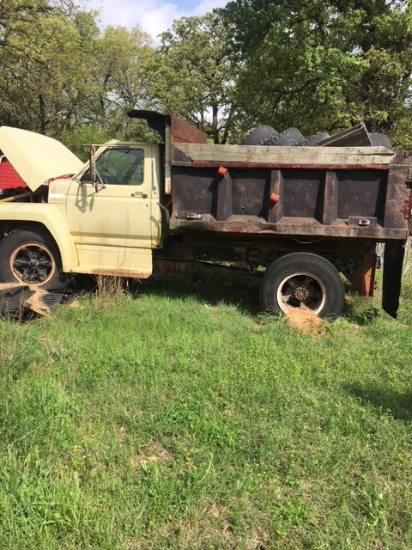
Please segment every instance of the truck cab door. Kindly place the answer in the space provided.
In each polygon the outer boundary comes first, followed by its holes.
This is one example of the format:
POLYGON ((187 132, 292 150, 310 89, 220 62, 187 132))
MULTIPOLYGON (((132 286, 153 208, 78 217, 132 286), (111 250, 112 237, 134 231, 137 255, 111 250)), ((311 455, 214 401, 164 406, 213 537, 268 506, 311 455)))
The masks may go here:
POLYGON ((161 239, 161 215, 159 201, 158 177, 155 163, 157 146, 145 145, 115 144, 106 148, 98 155, 94 164, 94 183, 87 169, 71 183, 67 197, 66 210, 69 227, 78 253, 80 272, 94 272, 143 277, 151 275, 151 248, 159 246, 161 239))

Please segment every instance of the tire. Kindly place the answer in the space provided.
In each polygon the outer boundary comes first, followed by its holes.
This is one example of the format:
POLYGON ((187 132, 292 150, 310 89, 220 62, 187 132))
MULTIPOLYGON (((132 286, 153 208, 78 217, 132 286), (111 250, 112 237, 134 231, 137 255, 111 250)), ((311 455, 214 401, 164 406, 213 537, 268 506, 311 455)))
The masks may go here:
POLYGON ((262 145, 263 141, 268 138, 274 134, 276 134, 276 130, 269 126, 262 126, 253 130, 242 139, 239 144, 242 145, 262 145))
POLYGON ((278 135, 276 139, 272 141, 271 145, 276 146, 301 146, 305 139, 301 132, 296 128, 290 127, 292 128, 288 128, 278 135))
POLYGON ((61 261, 58 249, 51 237, 35 228, 28 227, 12 231, 0 242, 0 283, 19 283, 31 285, 48 290, 55 289, 61 289, 64 285, 64 280, 61 271, 61 261))
POLYGON ((326 132, 318 132, 308 138, 307 143, 308 146, 317 146, 322 140, 326 139, 331 136, 326 132))
POLYGON ((312 253, 299 252, 288 254, 277 259, 268 267, 263 277, 260 287, 260 301, 263 309, 286 313, 290 307, 310 309, 313 313, 320 317, 336 317, 341 313, 344 303, 344 286, 337 270, 330 262, 323 257, 312 253))
POLYGON ((271 146, 276 142, 279 137, 280 134, 276 131, 275 131, 259 143, 259 145, 266 146, 271 146))

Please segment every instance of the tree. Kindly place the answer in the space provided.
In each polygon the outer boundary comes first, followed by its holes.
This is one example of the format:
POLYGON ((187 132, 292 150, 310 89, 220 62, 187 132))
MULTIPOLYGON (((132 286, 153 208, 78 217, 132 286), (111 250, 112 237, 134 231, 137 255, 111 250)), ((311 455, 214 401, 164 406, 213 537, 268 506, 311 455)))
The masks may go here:
POLYGON ((101 36, 95 20, 96 13, 82 10, 70 0, 33 0, 4 0, 0 4, 0 61, 2 69, 2 78, 0 82, 0 123, 41 132, 62 139, 78 152, 81 143, 104 141, 115 136, 121 138, 129 133, 136 135, 141 126, 134 121, 129 123, 125 111, 146 100, 147 92, 147 61, 155 51, 150 45, 150 37, 137 28, 131 30, 109 27, 101 36))
POLYGON ((95 90, 97 94, 94 98, 94 122, 110 131, 112 135, 124 134, 128 121, 125 112, 135 107, 146 107, 150 94, 148 90, 151 75, 150 70, 155 51, 151 44, 151 37, 138 27, 129 30, 123 27, 113 27, 109 26, 94 44, 93 64, 90 70, 95 90))
POLYGON ((0 4, 0 39, 2 46, 0 53, 0 61, 2 69, 0 109, 1 122, 7 124, 57 135, 72 119, 88 92, 84 88, 87 81, 84 77, 87 65, 84 61, 90 49, 89 45, 98 32, 92 13, 78 11, 70 2, 50 4, 45 1, 6 0, 0 4))
POLYGON ((234 121, 239 114, 234 99, 234 85, 237 70, 228 31, 217 11, 201 17, 185 17, 174 22, 170 30, 161 35, 161 45, 158 49, 156 62, 152 67, 153 82, 151 86, 152 96, 152 104, 159 110, 180 116, 204 131, 213 139, 214 143, 225 143, 234 133, 234 121))
POLYGON ((371 130, 396 133, 410 97, 410 77, 412 69, 412 7, 409 1, 367 0, 302 0, 298 2, 294 0, 233 0, 223 12, 224 18, 234 27, 233 41, 244 63, 237 87, 237 102, 257 122, 270 123, 279 129, 293 125, 308 133, 323 129, 332 131, 346 127, 364 120, 371 130))

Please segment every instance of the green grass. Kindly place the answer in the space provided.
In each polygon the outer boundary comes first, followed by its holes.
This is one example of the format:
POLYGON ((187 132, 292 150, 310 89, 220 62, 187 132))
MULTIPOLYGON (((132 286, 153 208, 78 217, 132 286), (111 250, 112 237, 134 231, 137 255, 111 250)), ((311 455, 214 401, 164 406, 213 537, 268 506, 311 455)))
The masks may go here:
POLYGON ((399 549, 412 547, 411 373, 412 279, 405 276, 399 320, 394 321, 380 311, 378 301, 349 299, 343 317, 328 326, 325 336, 314 337, 291 328, 283 318, 259 314, 254 280, 245 288, 234 279, 203 276, 189 280, 167 280, 145 284, 143 294, 135 298, 124 295, 83 298, 78 307, 60 306, 53 316, 21 324, 0 320, 0 549, 246 549, 399 549))

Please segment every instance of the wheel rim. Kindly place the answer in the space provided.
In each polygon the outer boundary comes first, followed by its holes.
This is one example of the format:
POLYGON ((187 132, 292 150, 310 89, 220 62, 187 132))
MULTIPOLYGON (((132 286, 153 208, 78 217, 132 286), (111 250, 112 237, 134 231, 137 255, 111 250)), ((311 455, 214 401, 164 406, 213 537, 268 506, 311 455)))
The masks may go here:
POLYGON ((318 314, 322 311, 326 301, 327 293, 324 283, 317 277, 311 273, 307 272, 297 272, 284 278, 279 285, 277 291, 276 296, 277 302, 281 310, 286 314, 289 307, 298 308, 310 309, 313 313, 318 314))
POLYGON ((55 273, 56 268, 54 259, 49 250, 43 245, 36 243, 26 243, 15 250, 10 259, 10 267, 14 277, 20 282, 40 285, 49 282, 55 273))

